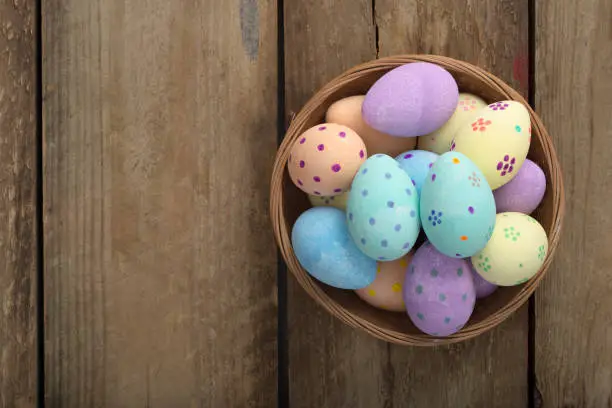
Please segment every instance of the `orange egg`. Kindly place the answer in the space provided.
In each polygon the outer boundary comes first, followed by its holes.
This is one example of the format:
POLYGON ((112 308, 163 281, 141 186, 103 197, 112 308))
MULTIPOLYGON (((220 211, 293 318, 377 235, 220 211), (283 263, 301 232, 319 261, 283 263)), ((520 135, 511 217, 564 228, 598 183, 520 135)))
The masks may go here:
POLYGON ((355 291, 359 297, 371 305, 377 308, 389 311, 400 312, 406 312, 403 297, 402 287, 407 269, 414 253, 411 251, 403 257, 393 261, 377 263, 377 274, 374 282, 364 288, 355 291))
POLYGON ((312 127, 298 137, 291 150, 288 162, 288 170, 291 179, 297 187, 308 194, 319 196, 333 196, 341 194, 349 189, 353 178, 361 165, 366 160, 367 152, 365 144, 355 131, 346 126, 330 123, 324 123, 312 127))
POLYGON ((363 140, 367 148, 367 152, 371 156, 378 153, 382 153, 394 157, 406 151, 415 149, 417 138, 395 137, 389 135, 378 131, 366 124, 362 117, 362 107, 365 95, 355 95, 339 100, 333 103, 328 109, 326 115, 326 122, 335 123, 347 126, 355 131, 363 140))

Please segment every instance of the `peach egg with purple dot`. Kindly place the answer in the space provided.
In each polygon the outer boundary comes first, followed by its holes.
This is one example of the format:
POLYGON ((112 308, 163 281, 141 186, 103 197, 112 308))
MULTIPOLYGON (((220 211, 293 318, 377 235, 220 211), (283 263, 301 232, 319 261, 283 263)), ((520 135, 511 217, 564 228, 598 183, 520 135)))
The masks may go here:
POLYGON ((360 298, 369 304, 379 309, 396 312, 401 312, 405 311, 405 306, 402 291, 402 287, 407 270, 412 258, 412 252, 396 260, 387 262, 377 262, 377 274, 375 280, 371 284, 364 288, 355 291, 360 298))
POLYGON ((355 174, 367 156, 366 146, 360 136, 347 126, 331 123, 324 123, 312 127, 299 136, 292 146, 287 164, 289 175, 294 184, 303 191, 310 195, 326 197, 337 196, 348 190, 355 174))

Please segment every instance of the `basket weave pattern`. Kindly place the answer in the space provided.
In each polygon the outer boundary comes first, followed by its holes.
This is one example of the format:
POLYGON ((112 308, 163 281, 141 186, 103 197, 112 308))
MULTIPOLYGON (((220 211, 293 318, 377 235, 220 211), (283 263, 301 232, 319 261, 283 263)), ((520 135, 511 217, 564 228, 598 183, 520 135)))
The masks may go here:
POLYGON ((329 82, 310 99, 292 121, 276 156, 271 182, 270 201, 270 213, 276 240, 287 266, 304 290, 330 313, 349 325, 363 330, 380 339, 402 345, 427 346, 454 343, 474 337, 498 325, 524 304, 537 287, 550 265, 560 238, 564 207, 564 193, 561 169, 551 139, 537 114, 532 110, 521 95, 495 76, 471 64, 446 57, 430 55, 403 55, 379 59, 356 66, 329 82), (533 216, 540 222, 548 234, 549 250, 543 265, 537 274, 522 286, 501 287, 489 297, 479 300, 469 322, 458 332, 445 338, 436 338, 420 332, 412 323, 405 313, 395 313, 376 309, 362 301, 351 291, 329 287, 312 278, 300 265, 291 246, 291 229, 298 216, 310 206, 306 195, 289 181, 286 165, 293 142, 308 128, 324 121, 325 112, 332 103, 347 96, 366 93, 370 86, 386 72, 401 65, 418 61, 423 61, 437 64, 450 72, 458 83, 460 92, 467 92, 480 96, 488 103, 508 99, 522 102, 529 110, 532 126, 532 139, 528 157, 539 165, 546 175, 547 187, 545 197, 533 216))

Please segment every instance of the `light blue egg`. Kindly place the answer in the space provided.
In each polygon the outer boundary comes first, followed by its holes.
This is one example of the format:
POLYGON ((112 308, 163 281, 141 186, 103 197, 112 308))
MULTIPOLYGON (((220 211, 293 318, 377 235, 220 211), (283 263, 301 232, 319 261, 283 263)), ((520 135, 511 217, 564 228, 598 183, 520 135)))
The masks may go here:
POLYGON ((423 185, 420 200, 420 215, 424 230, 428 238, 438 251, 450 257, 463 258, 471 256, 483 249, 490 239, 495 223, 496 209, 493 193, 483 174, 475 164, 464 155, 458 152, 448 152, 441 155, 431 168, 423 185))
POLYGON ((397 259, 408 253, 413 246, 418 236, 420 229, 420 224, 418 202, 418 194, 410 177, 393 158, 383 154, 378 154, 369 158, 362 164, 353 181, 347 204, 346 214, 349 232, 359 249, 374 260, 389 261, 397 259))
POLYGON ((314 207, 301 214, 294 225, 292 232, 292 243, 294 252, 301 265, 308 273, 321 282, 334 287, 353 290, 365 287, 372 283, 375 279, 377 266, 375 261, 363 254, 355 245, 348 233, 345 212, 332 207, 314 207))
POLYGON ((423 183, 426 178, 428 173, 434 162, 438 159, 439 155, 430 151, 420 150, 411 150, 398 155, 395 159, 400 165, 403 170, 410 176, 420 196, 423 183))

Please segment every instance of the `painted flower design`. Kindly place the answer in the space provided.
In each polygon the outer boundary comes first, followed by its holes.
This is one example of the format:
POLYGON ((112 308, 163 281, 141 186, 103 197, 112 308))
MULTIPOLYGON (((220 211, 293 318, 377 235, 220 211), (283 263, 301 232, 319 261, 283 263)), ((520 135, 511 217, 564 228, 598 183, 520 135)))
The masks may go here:
POLYGON ((473 187, 480 187, 481 180, 475 172, 471 172, 473 173, 468 177, 468 179, 472 184, 473 187))
POLYGON ((510 156, 506 154, 503 158, 503 160, 499 161, 496 168, 502 177, 513 172, 515 163, 516 163, 516 158, 514 157, 510 157, 510 156))
POLYGON ((478 131, 482 132, 486 130, 487 126, 491 125, 492 122, 490 120, 486 120, 486 121, 482 118, 478 118, 476 121, 471 124, 472 126, 473 131, 478 131))
POLYGON ((485 257, 481 254, 479 257, 479 259, 478 266, 484 270, 484 272, 489 272, 491 268, 490 262, 488 257, 485 257))
POLYGON ((540 245, 538 248, 538 259, 541 261, 543 261, 545 256, 546 256, 546 252, 545 247, 544 245, 540 245))
POLYGON ((510 239, 513 241, 517 241, 517 240, 520 236, 520 232, 514 230, 516 229, 512 226, 508 228, 504 228, 505 237, 506 239, 510 239))
POLYGON ((442 223, 442 219, 443 213, 441 212, 436 212, 435 210, 431 210, 431 212, 429 216, 428 217, 428 221, 431 222, 433 227, 442 223))
POLYGON ((474 111, 478 108, 476 107, 477 101, 472 99, 471 99, 465 99, 467 100, 463 100, 459 101, 459 106, 458 104, 457 110, 470 111, 474 111))
POLYGON ((490 104, 489 107, 490 108, 495 111, 501 110, 502 111, 509 107, 509 104, 504 102, 495 102, 497 103, 490 104))

